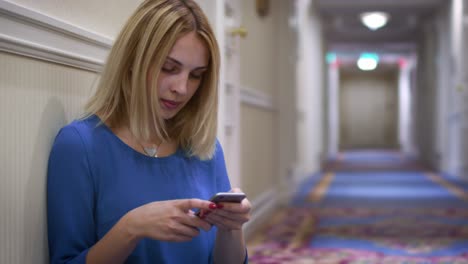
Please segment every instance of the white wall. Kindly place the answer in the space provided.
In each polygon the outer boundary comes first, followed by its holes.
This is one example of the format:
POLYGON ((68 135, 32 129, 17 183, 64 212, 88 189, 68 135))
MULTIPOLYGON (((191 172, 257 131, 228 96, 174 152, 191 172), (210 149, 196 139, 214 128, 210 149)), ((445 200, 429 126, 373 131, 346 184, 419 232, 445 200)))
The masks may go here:
MULTIPOLYGON (((223 47, 225 47, 225 33, 224 0, 219 0, 215 1, 209 0, 196 0, 196 1, 204 11, 210 21, 217 38, 218 44, 221 50, 223 51, 223 47)), ((225 135, 226 131, 224 126, 226 119, 223 114, 218 114, 218 131, 217 135, 219 140, 224 147, 225 144, 225 135)), ((219 100, 218 104, 220 109, 224 109, 226 104, 225 99, 225 89, 219 89, 219 100)), ((226 80, 225 79, 225 72, 221 70, 219 78, 219 87, 225 87, 226 80)), ((221 52, 220 56, 221 58, 221 69, 225 68, 225 60, 226 60, 224 52, 221 52)))
POLYGON ((459 34, 455 29, 456 25, 460 23, 460 15, 457 16, 459 6, 453 5, 456 3, 452 1, 452 5, 448 5, 441 9, 436 19, 437 33, 437 70, 438 74, 437 91, 437 139, 436 143, 437 153, 439 158, 434 166, 443 171, 454 173, 460 162, 460 153, 459 148, 460 142, 460 135, 456 136, 460 131, 460 123, 456 117, 456 109, 453 103, 453 98, 457 80, 455 69, 459 63, 456 58, 456 52, 452 52, 459 46, 454 44, 459 40, 459 34))
POLYGON ((298 125, 297 137, 298 139, 298 164, 302 171, 303 175, 309 175, 319 170, 320 162, 324 147, 323 140, 323 126, 324 110, 323 95, 325 60, 321 31, 322 26, 319 17, 310 0, 297 0, 298 20, 298 40, 297 73, 297 97, 298 125))
POLYGON ((118 33, 126 20, 136 8, 143 0, 136 0, 132 1, 124 0, 102 1, 86 0, 76 1, 72 0, 8 0, 8 1, 28 8, 47 15, 48 16, 56 18, 65 22, 113 39, 118 33))
POLYGON ((468 164, 466 157, 468 150, 468 142, 466 135, 467 105, 466 101, 468 92, 466 82, 464 78, 464 65, 463 12, 464 8, 462 0, 453 0, 448 2, 446 6, 440 10, 435 19, 426 21, 423 37, 421 44, 418 62, 418 83, 414 96, 417 112, 415 133, 414 137, 419 152, 424 160, 433 167, 458 177, 466 177, 468 170, 468 164))
MULTIPOLYGON (((241 175, 244 188, 251 199, 255 199, 263 193, 277 188, 279 178, 277 161, 279 152, 278 137, 276 131, 278 116, 275 106, 267 108, 252 102, 243 96, 241 107, 240 123, 241 131, 240 135, 241 153, 241 175)), ((279 1, 271 1, 268 15, 261 17, 257 14, 254 1, 242 0, 242 22, 248 31, 248 35, 240 41, 240 81, 243 94, 258 95, 267 98, 271 98, 276 102, 277 83, 276 76, 279 61, 276 55, 278 51, 277 41, 279 37, 277 29, 279 23, 278 18, 280 10, 279 1)))
MULTIPOLYGON (((82 113, 84 103, 91 95, 98 77, 96 71, 79 69, 82 65, 91 63, 96 70, 103 58, 95 57, 108 47, 108 43, 104 42, 94 46, 98 42, 107 39, 103 36, 113 37, 139 1, 121 1, 122 5, 91 1, 43 1, 1 1, 2 7, 16 3, 29 9, 27 13, 35 19, 41 18, 43 22, 57 23, 52 17, 72 24, 59 24, 68 30, 84 33, 87 37, 96 36, 97 42, 89 39, 72 37, 64 31, 52 27, 46 29, 28 20, 21 21, 22 29, 1 28, 0 49, 10 52, 0 52, 0 121, 1 125, 0 150, 0 239, 0 263, 48 263, 46 216, 46 178, 47 162, 52 142, 59 128, 76 118, 82 113), (25 39, 11 41, 9 33, 18 34, 25 39), (64 45, 64 51, 55 48, 58 43, 73 43, 64 45), (39 46, 29 41, 29 39, 40 40, 39 46), (26 50, 28 55, 14 55, 26 50), (79 68, 62 65, 67 61, 66 65, 74 65, 79 68), (95 35, 90 32, 98 32, 102 36, 95 35), (86 53, 87 48, 91 49, 86 53)), ((0 18, 5 23, 13 21, 17 23, 19 19, 2 12, 0 18)), ((18 7, 14 10, 25 10, 18 7)))
POLYGON ((419 41, 417 68, 417 84, 414 90, 415 92, 414 99, 416 114, 415 122, 416 126, 415 132, 415 143, 421 158, 426 164, 432 165, 436 163, 437 155, 436 143, 437 137, 436 133, 437 123, 436 95, 438 87, 437 88, 438 73, 436 67, 437 63, 435 55, 437 52, 437 37, 434 33, 435 29, 435 20, 424 21, 421 37, 419 41))
POLYGON ((276 0, 280 5, 279 22, 277 26, 278 35, 280 36, 277 42, 277 59, 280 63, 277 64, 276 72, 277 94, 277 102, 278 120, 276 129, 278 134, 278 145, 280 150, 278 154, 278 163, 280 202, 284 204, 288 204, 290 195, 294 192, 296 187, 295 182, 296 175, 299 171, 297 166, 298 148, 299 142, 297 138, 297 126, 298 114, 296 105, 297 103, 297 92, 298 88, 296 75, 298 51, 297 47, 298 43, 298 28, 296 15, 297 13, 295 1, 290 1, 276 0))
POLYGON ((339 89, 340 71, 338 65, 336 61, 329 63, 327 75, 328 79, 327 86, 327 111, 328 118, 327 122, 328 142, 327 146, 328 154, 327 152, 328 158, 334 158, 337 156, 339 149, 339 122, 340 118, 339 113, 339 89))
POLYGON ((411 83, 411 73, 415 67, 415 63, 414 58, 407 58, 405 64, 400 66, 398 79, 399 101, 399 123, 398 128, 399 134, 398 136, 400 148, 403 154, 410 156, 415 156, 416 152, 415 153, 413 138, 411 137, 413 128, 412 100, 411 83))
POLYGON ((83 71, 4 53, 0 53, 0 123, 2 124, 0 142, 2 148, 0 162, 0 208, 1 213, 0 220, 0 263, 48 263, 47 250, 45 204, 45 185, 48 155, 53 140, 59 128, 78 116, 81 111, 82 105, 89 95, 96 77, 94 73, 83 71))

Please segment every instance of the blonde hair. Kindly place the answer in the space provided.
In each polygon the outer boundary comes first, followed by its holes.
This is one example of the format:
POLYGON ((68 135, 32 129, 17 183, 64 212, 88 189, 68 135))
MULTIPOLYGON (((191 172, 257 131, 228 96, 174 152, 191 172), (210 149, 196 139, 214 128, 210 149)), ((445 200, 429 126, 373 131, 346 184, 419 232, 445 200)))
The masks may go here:
POLYGON ((214 153, 217 127, 218 85, 220 58, 218 45, 212 29, 206 17, 200 7, 192 0, 145 0, 127 22, 117 38, 110 52, 95 94, 86 105, 86 115, 99 114, 101 121, 113 127, 127 124, 135 137, 140 140, 149 140, 151 136, 151 131, 155 131, 157 137, 165 141, 170 139, 176 142, 185 152, 189 156, 196 156, 203 160, 211 159, 214 153), (147 87, 147 77, 149 73, 156 80, 163 64, 177 39, 190 32, 196 32, 204 42, 210 54, 208 68, 199 87, 191 99, 177 115, 169 120, 163 120, 158 111, 159 107, 159 102, 157 94, 157 82, 150 83, 151 87, 147 87))

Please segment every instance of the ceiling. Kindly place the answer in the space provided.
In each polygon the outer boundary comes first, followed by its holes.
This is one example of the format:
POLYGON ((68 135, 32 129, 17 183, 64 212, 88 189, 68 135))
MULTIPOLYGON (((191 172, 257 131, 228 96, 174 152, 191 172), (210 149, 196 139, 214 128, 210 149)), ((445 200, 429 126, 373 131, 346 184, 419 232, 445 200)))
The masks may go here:
POLYGON ((446 0, 315 0, 316 7, 321 15, 323 20, 324 32, 328 45, 328 49, 337 52, 354 52, 371 51, 401 54, 411 53, 415 51, 417 37, 423 23, 445 4, 450 2, 446 0), (367 11, 384 11, 390 13, 390 20, 386 26, 376 31, 372 31, 363 26, 359 20, 359 14, 367 11))

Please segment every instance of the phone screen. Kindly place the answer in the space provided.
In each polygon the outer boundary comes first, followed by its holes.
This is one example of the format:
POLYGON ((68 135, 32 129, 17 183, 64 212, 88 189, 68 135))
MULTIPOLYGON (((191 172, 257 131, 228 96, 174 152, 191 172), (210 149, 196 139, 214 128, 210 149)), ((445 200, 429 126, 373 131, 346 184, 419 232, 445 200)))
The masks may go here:
POLYGON ((243 193, 231 193, 225 192, 221 193, 217 193, 209 200, 215 203, 224 202, 230 202, 239 203, 247 196, 243 193))
MULTIPOLYGON (((216 194, 210 198, 210 201, 214 203, 228 202, 235 203, 239 203, 247 196, 243 193, 235 193, 225 192, 221 192, 216 194)), ((198 217, 200 214, 200 210, 199 210, 195 213, 198 217)))

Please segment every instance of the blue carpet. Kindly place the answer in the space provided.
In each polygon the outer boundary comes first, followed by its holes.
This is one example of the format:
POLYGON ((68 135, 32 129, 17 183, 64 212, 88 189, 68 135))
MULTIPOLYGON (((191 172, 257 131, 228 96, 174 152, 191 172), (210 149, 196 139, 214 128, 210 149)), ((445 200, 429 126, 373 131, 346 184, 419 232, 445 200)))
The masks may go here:
POLYGON ((423 166, 394 152, 362 151, 343 153, 324 166, 326 173, 318 173, 311 176, 301 183, 289 207, 281 208, 259 232, 253 243, 248 245, 250 263, 318 263, 415 264, 435 264, 468 263, 468 193, 468 183, 446 175, 428 174, 423 166))
POLYGON ((421 172, 338 172, 329 189, 325 198, 321 203, 322 206, 345 206, 410 207, 467 207, 467 204, 444 187, 432 181, 421 172))

